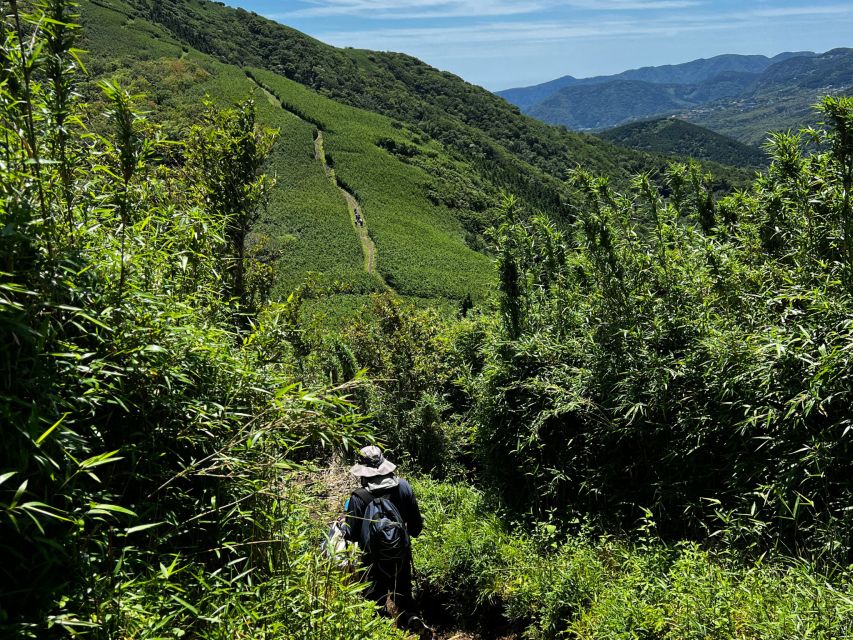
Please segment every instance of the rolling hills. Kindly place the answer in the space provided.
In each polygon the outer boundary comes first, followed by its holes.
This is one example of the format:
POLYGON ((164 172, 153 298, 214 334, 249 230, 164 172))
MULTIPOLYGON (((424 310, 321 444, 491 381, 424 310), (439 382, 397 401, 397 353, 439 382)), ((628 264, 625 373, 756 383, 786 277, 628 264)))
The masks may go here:
POLYGON ((681 64, 630 70, 617 75, 580 79, 565 77, 541 85, 504 91, 499 94, 529 114, 551 124, 561 124, 577 130, 600 130, 636 120, 673 114, 748 144, 758 144, 768 130, 796 128, 814 123, 812 105, 824 94, 847 93, 853 84, 853 49, 835 49, 819 54, 808 52, 784 53, 774 57, 728 55, 681 64))
MULTIPOLYGON (((80 4, 92 81, 117 78, 144 98, 150 117, 176 135, 196 120, 204 95, 225 106, 254 95, 260 122, 280 130, 269 171, 279 178, 266 211, 253 236, 254 249, 275 265, 274 296, 282 297, 309 276, 345 294, 362 295, 390 287, 403 296, 434 301, 484 298, 491 291, 494 273, 482 236, 502 190, 513 193, 529 206, 560 222, 572 216, 571 196, 563 181, 571 168, 581 165, 622 185, 637 171, 659 172, 667 162, 665 157, 619 148, 592 136, 551 127, 525 115, 499 97, 405 55, 333 48, 290 28, 245 11, 210 2, 191 0, 87 0, 80 4), (369 270, 352 210, 356 201, 367 223, 365 229, 376 251, 369 270), (322 134, 326 160, 334 172, 331 180, 314 150, 317 134, 322 134), (353 197, 349 205, 340 188, 353 197)), ((716 167, 721 189, 744 182, 748 176, 733 169, 716 167)))

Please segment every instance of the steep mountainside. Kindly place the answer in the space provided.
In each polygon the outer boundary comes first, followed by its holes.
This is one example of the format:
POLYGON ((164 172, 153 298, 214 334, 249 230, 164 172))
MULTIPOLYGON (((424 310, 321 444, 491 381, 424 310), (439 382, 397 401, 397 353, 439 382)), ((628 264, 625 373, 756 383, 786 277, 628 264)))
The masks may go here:
POLYGON ((579 130, 600 129, 654 116, 674 114, 744 142, 754 144, 770 129, 786 129, 811 124, 811 106, 823 94, 844 92, 853 82, 853 49, 837 49, 824 53, 785 53, 771 59, 760 56, 725 56, 679 65, 631 70, 618 75, 583 79, 560 84, 556 82, 529 88, 502 92, 503 96, 522 105, 525 112, 552 124, 560 124, 579 130), (782 108, 775 108, 780 101, 787 102, 782 108))
POLYGON ((636 149, 676 155, 681 157, 712 161, 735 166, 759 168, 767 165, 767 156, 760 150, 704 128, 679 119, 671 117, 627 124, 599 133, 600 137, 619 145, 636 149))
POLYGON ((382 290, 386 283, 402 295, 433 299, 483 298, 489 290, 493 270, 489 259, 475 248, 486 210, 497 197, 497 189, 464 164, 451 159, 443 145, 385 117, 330 100, 293 81, 259 69, 250 70, 223 63, 186 45, 161 27, 144 19, 124 2, 99 0, 81 4, 89 71, 94 79, 116 79, 145 97, 144 109, 169 132, 183 131, 200 117, 204 95, 224 106, 254 96, 260 122, 281 131, 267 170, 278 179, 267 209, 250 240, 254 250, 275 269, 274 297, 283 297, 308 277, 320 277, 320 284, 348 294, 365 294, 382 290), (375 243, 374 269, 366 268, 367 256, 358 236, 364 228, 375 243), (341 188, 355 198, 367 227, 355 225, 354 210, 341 188))
MULTIPOLYGON (((482 88, 472 85, 449 73, 437 70, 408 55, 331 47, 299 32, 252 13, 203 0, 129 0, 140 16, 165 28, 187 44, 230 64, 263 68, 305 85, 334 100, 379 113, 416 126, 426 134, 469 158, 474 157, 484 170, 500 176, 525 172, 519 160, 560 179, 564 177, 566 167, 580 163, 612 176, 625 175, 648 160, 635 154, 616 152, 596 139, 569 132, 556 132, 534 119, 520 116, 517 109, 482 88)), ((522 185, 506 184, 515 190, 522 185)))
MULTIPOLYGON (((595 137, 556 129, 524 115, 499 97, 404 55, 337 49, 252 13, 201 0, 89 0, 82 4, 89 67, 94 79, 117 78, 147 97, 151 117, 162 123, 167 132, 179 132, 197 119, 203 94, 224 105, 255 95, 261 121, 282 131, 271 161, 271 171, 280 177, 255 239, 255 247, 275 266, 277 295, 283 295, 311 274, 323 274, 322 282, 351 294, 364 294, 390 286, 400 294, 433 300, 484 297, 491 288, 493 270, 481 235, 502 189, 515 194, 530 206, 560 221, 572 215, 570 196, 563 182, 569 170, 579 164, 622 185, 636 171, 661 171, 665 158, 616 147, 595 137), (356 210, 366 225, 356 225, 356 210)), ((746 174, 718 167, 725 184, 743 183, 746 174)))

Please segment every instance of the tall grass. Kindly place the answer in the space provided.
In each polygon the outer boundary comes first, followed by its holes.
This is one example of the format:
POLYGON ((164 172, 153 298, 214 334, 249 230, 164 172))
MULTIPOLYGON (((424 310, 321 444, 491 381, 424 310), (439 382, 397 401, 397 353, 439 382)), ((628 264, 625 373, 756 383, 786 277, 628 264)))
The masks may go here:
POLYGON ((14 637, 93 637, 310 638, 393 637, 394 632, 357 598, 358 589, 316 557, 316 530, 297 491, 288 488, 289 473, 322 448, 344 447, 367 436, 359 410, 347 399, 348 387, 305 388, 294 379, 296 365, 279 312, 254 309, 248 298, 249 277, 256 264, 244 251, 245 228, 257 213, 261 166, 270 134, 254 125, 252 103, 217 113, 193 128, 190 144, 164 139, 159 128, 136 109, 136 99, 114 82, 103 87, 103 112, 94 114, 81 99, 74 5, 60 0, 44 0, 23 13, 15 3, 4 9, 0 61, 0 342, 0 630, 14 637), (247 152, 228 159, 242 164, 234 171, 206 172, 213 185, 194 179, 214 155, 235 147, 247 152))
POLYGON ((847 571, 826 580, 811 566, 799 560, 780 559, 748 564, 733 550, 710 551, 688 542, 665 546, 657 537, 649 520, 645 534, 632 544, 609 537, 595 537, 590 531, 564 530, 558 522, 528 523, 519 528, 506 525, 495 513, 493 504, 479 492, 463 485, 422 481, 414 484, 425 516, 424 534, 414 542, 418 584, 457 624, 503 630, 514 629, 525 638, 633 639, 646 638, 687 640, 708 638, 725 639, 845 638, 853 631, 853 583, 847 571))

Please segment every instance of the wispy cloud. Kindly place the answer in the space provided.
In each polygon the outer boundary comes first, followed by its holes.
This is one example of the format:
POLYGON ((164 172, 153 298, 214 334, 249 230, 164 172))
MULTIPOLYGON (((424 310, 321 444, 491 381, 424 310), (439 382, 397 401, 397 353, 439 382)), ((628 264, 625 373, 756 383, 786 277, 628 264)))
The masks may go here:
POLYGON ((270 15, 273 19, 330 17, 337 16, 355 16, 365 19, 381 20, 392 19, 404 20, 413 19, 433 19, 463 17, 483 17, 516 16, 536 13, 552 7, 574 8, 599 11, 635 11, 677 9, 697 6, 703 4, 700 0, 505 0, 302 0, 307 5, 302 8, 270 15))
MULTIPOLYGON (((474 24, 420 26, 321 32, 316 35, 327 42, 365 48, 375 48, 387 50, 405 50, 413 45, 435 47, 454 45, 477 45, 487 43, 497 43, 504 46, 518 44, 543 43, 593 38, 607 40, 653 36, 675 36, 699 32, 729 32, 737 28, 754 27, 756 19, 808 18, 823 19, 828 15, 848 14, 853 18, 853 5, 834 5, 821 7, 790 7, 764 8, 715 13, 664 14, 642 19, 597 15, 563 21, 529 19, 509 21, 482 21, 474 24)), ((604 4, 630 4, 617 1, 604 4)))
POLYGON ((838 4, 826 6, 815 6, 811 5, 805 6, 777 7, 758 9, 751 12, 751 14, 757 17, 787 17, 808 16, 812 15, 817 16, 823 16, 837 14, 853 14, 853 5, 849 4, 838 4))
POLYGON ((376 29, 357 32, 345 31, 321 33, 317 36, 328 42, 337 43, 347 42, 351 46, 369 48, 395 49, 410 45, 473 44, 490 42, 503 43, 523 42, 528 43, 558 41, 592 37, 612 39, 645 35, 658 35, 722 29, 732 26, 730 20, 719 18, 681 21, 667 20, 644 22, 625 20, 598 20, 564 22, 543 22, 539 21, 518 23, 494 22, 458 27, 421 27, 376 29))
POLYGON ((573 0, 562 4, 565 6, 601 11, 632 11, 678 9, 694 7, 705 4, 699 0, 573 0))
POLYGON ((554 4, 552 0, 359 0, 306 0, 305 4, 312 5, 300 9, 271 16, 275 18, 306 18, 340 16, 357 16, 361 18, 378 20, 391 19, 404 19, 513 16, 534 13, 554 4))

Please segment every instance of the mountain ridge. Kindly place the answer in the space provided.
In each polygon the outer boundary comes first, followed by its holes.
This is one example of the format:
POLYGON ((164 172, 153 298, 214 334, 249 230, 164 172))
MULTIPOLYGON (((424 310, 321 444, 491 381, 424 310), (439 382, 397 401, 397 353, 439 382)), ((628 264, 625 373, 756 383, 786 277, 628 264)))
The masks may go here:
POLYGON ((789 58, 815 55, 813 51, 783 52, 771 57, 761 55, 723 54, 709 58, 700 58, 683 63, 641 67, 614 74, 608 74, 579 78, 569 75, 562 76, 553 80, 523 87, 511 88, 494 92, 520 107, 522 102, 530 104, 531 100, 524 95, 528 93, 535 94, 539 102, 566 86, 572 86, 580 84, 599 84, 617 79, 636 80, 664 84, 690 84, 706 80, 726 72, 737 71, 760 72, 774 64, 789 58))
POLYGON ((582 79, 561 79, 529 88, 499 92, 505 98, 515 100, 523 111, 546 122, 563 125, 576 130, 601 130, 633 121, 669 115, 675 115, 752 145, 759 142, 766 130, 777 127, 790 128, 812 124, 810 107, 821 95, 844 91, 853 84, 853 49, 837 48, 822 53, 806 52, 786 52, 773 57, 727 55, 680 64, 630 70, 619 74, 582 79), (768 108, 782 97, 795 99, 784 110, 790 117, 764 120, 768 108), (754 112, 752 120, 744 113, 754 112))

